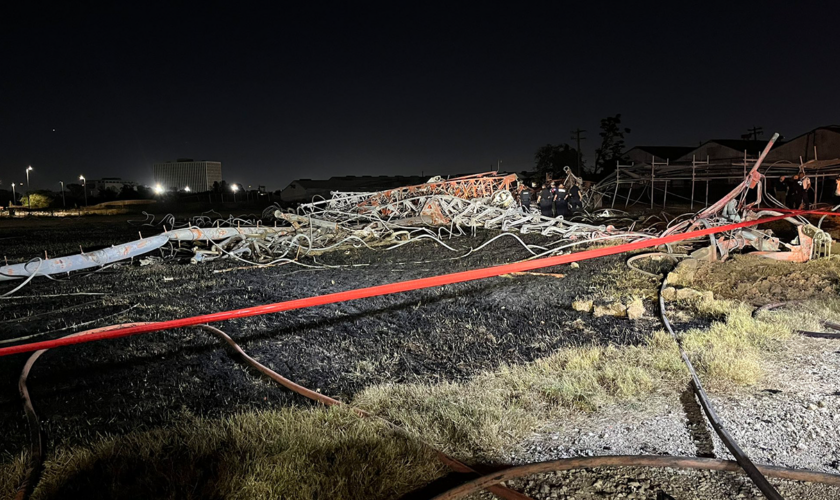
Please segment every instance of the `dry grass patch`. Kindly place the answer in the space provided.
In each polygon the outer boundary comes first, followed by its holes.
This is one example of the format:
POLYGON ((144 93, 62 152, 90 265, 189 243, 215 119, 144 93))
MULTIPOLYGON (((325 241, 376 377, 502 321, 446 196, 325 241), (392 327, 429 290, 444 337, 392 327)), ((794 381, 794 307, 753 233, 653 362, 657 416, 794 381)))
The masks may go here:
MULTIPOLYGON (((32 496, 33 500, 65 498, 159 498, 306 499, 319 498, 342 499, 389 499, 398 497, 440 476, 445 469, 428 448, 393 433, 376 421, 364 420, 345 408, 288 408, 283 410, 248 413, 221 420, 186 417, 169 428, 104 439, 87 448, 58 449, 48 456, 40 484, 32 496)), ((11 478, 18 475, 19 464, 14 462, 0 468, 0 477, 11 478)))
POLYGON ((26 453, 22 453, 15 456, 6 453, 0 460, 0 499, 12 499, 18 487, 25 478, 26 464, 28 457, 26 453))
POLYGON ((355 404, 400 425, 438 448, 464 459, 493 460, 544 426, 556 421, 564 412, 575 409, 589 411, 610 403, 638 400, 669 385, 667 381, 682 376, 683 370, 675 344, 667 334, 658 333, 644 346, 614 347, 587 347, 563 349, 551 356, 524 365, 504 366, 497 372, 483 374, 464 384, 447 383, 436 385, 412 384, 381 385, 366 389, 355 398, 355 404))
POLYGON ((825 320, 840 323, 840 298, 835 295, 815 300, 790 304, 784 307, 760 313, 759 318, 767 322, 781 322, 796 330, 813 331, 830 331, 821 322, 825 320))
MULTIPOLYGON (((356 397, 356 404, 401 425, 436 446, 459 457, 492 460, 546 425, 556 421, 568 410, 592 411, 604 405, 639 400, 659 391, 666 391, 678 385, 687 375, 671 335, 660 331, 654 334, 644 346, 568 348, 529 364, 503 367, 497 372, 484 374, 467 383, 433 385, 413 384, 383 385, 369 388, 356 397)), ((690 329, 679 336, 703 382, 712 389, 725 390, 757 382, 762 375, 761 358, 778 350, 790 336, 793 320, 767 322, 752 317, 752 307, 737 302, 706 300, 695 303, 695 309, 704 314, 723 314, 726 320, 713 322, 709 329, 690 329)))
POLYGON ((735 385, 748 385, 756 383, 762 377, 761 360, 765 355, 779 350, 792 333, 794 323, 789 319, 769 322, 752 316, 753 308, 743 303, 724 300, 698 300, 694 305, 700 314, 716 316, 725 312, 725 320, 713 322, 708 329, 691 329, 681 334, 680 338, 684 349, 700 374, 703 382, 711 388, 725 389, 735 385))
MULTIPOLYGON (((630 300, 637 297, 648 300, 654 300, 658 298, 660 279, 637 272, 628 267, 623 261, 607 266, 592 278, 593 287, 599 297, 611 298, 620 301, 630 300)), ((633 255, 638 252, 623 254, 625 257, 633 255)), ((637 260, 637 264, 642 263, 637 260)), ((652 268, 651 272, 656 271, 652 268)))

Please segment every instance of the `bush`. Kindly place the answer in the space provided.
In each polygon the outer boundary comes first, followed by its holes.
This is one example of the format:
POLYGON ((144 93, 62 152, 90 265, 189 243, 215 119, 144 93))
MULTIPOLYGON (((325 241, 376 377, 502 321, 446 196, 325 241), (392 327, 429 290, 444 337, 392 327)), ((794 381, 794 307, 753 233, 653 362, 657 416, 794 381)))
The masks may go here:
POLYGON ((48 208, 52 203, 54 199, 50 196, 42 193, 32 193, 28 196, 21 198, 20 204, 25 207, 35 209, 41 209, 48 208))

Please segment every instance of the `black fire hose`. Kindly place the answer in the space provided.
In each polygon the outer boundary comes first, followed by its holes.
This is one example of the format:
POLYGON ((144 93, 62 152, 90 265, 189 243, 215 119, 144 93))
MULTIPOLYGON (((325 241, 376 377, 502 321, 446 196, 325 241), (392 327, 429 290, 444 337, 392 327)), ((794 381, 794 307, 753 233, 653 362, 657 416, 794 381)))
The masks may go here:
POLYGON ((758 469, 723 426, 704 390, 692 364, 682 347, 665 313, 665 304, 662 292, 667 285, 667 277, 664 277, 660 288, 659 299, 661 318, 666 328, 678 344, 682 360, 687 367, 691 376, 693 389, 707 417, 713 428, 738 463, 768 500, 782 500, 783 498, 775 488, 758 469))
MULTIPOLYGON (((814 338, 823 338, 827 339, 840 340, 840 333, 821 332, 817 332, 801 330, 795 330, 793 331, 803 336, 814 338)), ((760 312, 769 311, 791 304, 804 302, 801 300, 793 300, 791 301, 785 301, 767 304, 753 311, 753 317, 756 317, 760 312)), ((826 320, 820 320, 821 324, 825 327, 840 332, 840 323, 838 323, 826 320)))

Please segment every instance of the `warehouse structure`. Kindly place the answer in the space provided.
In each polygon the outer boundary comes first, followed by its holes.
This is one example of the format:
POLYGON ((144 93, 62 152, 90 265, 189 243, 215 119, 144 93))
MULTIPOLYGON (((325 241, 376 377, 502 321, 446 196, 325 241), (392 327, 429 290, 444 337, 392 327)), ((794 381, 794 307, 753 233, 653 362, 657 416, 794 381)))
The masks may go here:
MULTIPOLYGON (((592 198, 596 205, 608 204, 612 207, 621 206, 627 207, 644 199, 652 207, 660 202, 664 207, 669 199, 675 198, 689 203, 691 210, 697 202, 707 206, 710 200, 729 190, 731 185, 742 181, 768 143, 763 140, 750 140, 714 139, 692 148, 667 146, 636 146, 623 154, 623 163, 617 164, 615 170, 595 186, 598 196, 592 198)), ((831 125, 817 128, 788 140, 777 140, 761 166, 761 173, 771 180, 802 173, 811 179, 815 202, 830 199, 835 185, 834 181, 840 174, 840 126, 831 125)))

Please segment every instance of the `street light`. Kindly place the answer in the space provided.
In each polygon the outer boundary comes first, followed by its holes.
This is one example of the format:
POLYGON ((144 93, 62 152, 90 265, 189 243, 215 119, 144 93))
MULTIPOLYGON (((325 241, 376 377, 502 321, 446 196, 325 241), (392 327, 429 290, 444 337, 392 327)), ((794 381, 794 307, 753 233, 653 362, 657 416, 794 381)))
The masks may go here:
POLYGON ((86 180, 84 176, 82 175, 81 174, 79 178, 83 183, 83 188, 85 204, 86 208, 88 205, 87 199, 86 184, 86 180))
POLYGON ((63 181, 59 181, 61 185, 62 198, 63 208, 66 208, 66 203, 65 194, 64 185, 63 181))
POLYGON ((233 190, 234 196, 234 203, 236 203, 236 194, 238 190, 239 189, 237 184, 232 184, 231 187, 232 192, 233 190))
POLYGON ((15 183, 11 183, 12 188, 13 192, 13 196, 12 205, 16 204, 16 195, 15 188, 16 184, 15 183))
POLYGON ((29 172, 33 169, 30 164, 26 170, 27 195, 27 208, 31 209, 31 204, 30 183, 29 172))
POLYGON ((185 192, 189 192, 191 191, 189 187, 190 186, 185 186, 185 192))

